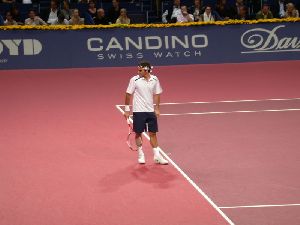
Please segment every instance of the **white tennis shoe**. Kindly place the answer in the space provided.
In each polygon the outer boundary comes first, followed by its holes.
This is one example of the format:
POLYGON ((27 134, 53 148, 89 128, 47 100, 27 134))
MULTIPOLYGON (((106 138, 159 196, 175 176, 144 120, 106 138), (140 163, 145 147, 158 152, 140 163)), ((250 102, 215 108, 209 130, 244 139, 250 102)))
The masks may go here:
POLYGON ((139 152, 138 155, 138 163, 141 164, 145 164, 145 156, 143 152, 139 152))
POLYGON ((168 163, 169 162, 165 159, 159 154, 155 154, 154 157, 154 161, 156 164, 167 165, 168 163))

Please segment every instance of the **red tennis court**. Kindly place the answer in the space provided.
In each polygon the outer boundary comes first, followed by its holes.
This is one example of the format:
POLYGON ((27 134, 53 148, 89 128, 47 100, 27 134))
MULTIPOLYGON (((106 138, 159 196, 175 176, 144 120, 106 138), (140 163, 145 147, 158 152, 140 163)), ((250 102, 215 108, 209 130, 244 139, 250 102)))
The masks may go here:
POLYGON ((155 67, 154 72, 160 79, 163 87, 159 139, 161 148, 174 163, 164 167, 153 163, 150 146, 146 144, 146 165, 138 165, 135 153, 129 151, 125 143, 127 124, 116 105, 123 104, 125 91, 130 77, 136 73, 136 67, 46 70, 0 71, 0 100, 1 104, 0 119, 0 178, 1 182, 0 207, 0 225, 62 224, 66 225, 99 224, 112 225, 119 224, 138 225, 227 224, 300 224, 300 187, 299 172, 300 92, 299 61, 236 64, 201 65, 155 67))

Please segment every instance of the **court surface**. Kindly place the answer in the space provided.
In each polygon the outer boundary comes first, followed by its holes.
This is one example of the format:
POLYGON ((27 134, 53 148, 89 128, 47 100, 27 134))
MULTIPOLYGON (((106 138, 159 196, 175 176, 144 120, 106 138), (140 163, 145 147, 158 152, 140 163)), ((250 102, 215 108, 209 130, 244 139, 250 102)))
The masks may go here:
POLYGON ((0 225, 24 225, 47 224, 82 225, 96 224, 111 225, 129 225, 238 224, 246 225, 255 224, 300 224, 300 181, 298 173, 300 168, 299 138, 300 128, 300 92, 299 61, 235 64, 173 66, 167 67, 155 67, 154 72, 159 78, 163 87, 159 139, 161 150, 172 162, 167 166, 154 165, 149 143, 145 143, 146 165, 138 165, 136 153, 129 151, 125 143, 127 125, 121 113, 124 95, 130 77, 136 73, 137 67, 45 70, 0 71, 0 100, 1 104, 0 119, 0 178, 1 182, 0 203, 0 225))

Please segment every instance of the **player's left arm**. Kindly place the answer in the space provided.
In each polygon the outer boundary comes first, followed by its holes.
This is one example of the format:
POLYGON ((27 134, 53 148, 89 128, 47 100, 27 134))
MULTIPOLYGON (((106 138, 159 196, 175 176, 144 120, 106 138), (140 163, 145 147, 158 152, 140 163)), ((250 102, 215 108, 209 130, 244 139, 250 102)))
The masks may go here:
POLYGON ((160 115, 160 94, 155 94, 154 97, 154 110, 157 117, 160 115))

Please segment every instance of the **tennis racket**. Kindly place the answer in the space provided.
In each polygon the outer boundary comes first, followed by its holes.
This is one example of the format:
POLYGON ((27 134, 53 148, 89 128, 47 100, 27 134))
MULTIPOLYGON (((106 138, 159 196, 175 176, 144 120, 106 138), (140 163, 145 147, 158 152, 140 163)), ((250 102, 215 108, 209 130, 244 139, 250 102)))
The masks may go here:
POLYGON ((134 132, 131 124, 129 118, 127 119, 128 129, 128 133, 127 137, 126 142, 130 150, 135 151, 139 150, 138 149, 138 145, 137 147, 135 137, 135 132, 134 132))

